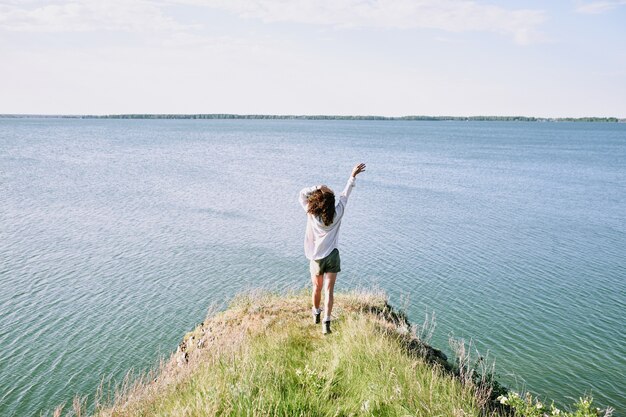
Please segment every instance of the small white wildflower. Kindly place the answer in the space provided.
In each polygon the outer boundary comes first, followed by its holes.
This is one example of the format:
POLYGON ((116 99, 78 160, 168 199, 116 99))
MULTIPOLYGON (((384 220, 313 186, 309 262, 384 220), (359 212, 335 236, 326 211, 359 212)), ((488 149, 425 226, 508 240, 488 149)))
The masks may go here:
POLYGON ((537 400, 536 407, 538 409, 542 409, 543 407, 542 403, 538 401, 537 400))
POLYGON ((361 411, 365 411, 365 412, 369 411, 369 400, 367 400, 363 402, 361 407, 361 411))

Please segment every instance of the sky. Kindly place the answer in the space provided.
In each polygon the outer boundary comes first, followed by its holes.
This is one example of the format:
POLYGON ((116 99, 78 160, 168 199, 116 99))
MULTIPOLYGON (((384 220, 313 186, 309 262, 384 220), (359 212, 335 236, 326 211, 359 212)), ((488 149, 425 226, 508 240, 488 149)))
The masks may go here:
POLYGON ((548 117, 626 116, 626 0, 485 1, 479 0, 221 0, 0 0, 0 114, 230 113, 240 114, 421 115, 516 115, 548 117))

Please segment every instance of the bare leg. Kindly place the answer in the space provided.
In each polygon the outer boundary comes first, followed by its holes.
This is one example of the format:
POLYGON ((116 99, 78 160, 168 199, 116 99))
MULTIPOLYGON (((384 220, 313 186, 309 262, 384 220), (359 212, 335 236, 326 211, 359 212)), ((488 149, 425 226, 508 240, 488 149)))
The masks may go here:
POLYGON ((321 294, 323 282, 323 275, 311 275, 312 284, 313 286, 312 299, 313 307, 319 310, 321 299, 321 294))
POLYGON ((325 275, 326 278, 325 283, 325 314, 324 321, 329 321, 331 316, 333 306, 334 294, 334 287, 337 275, 337 273, 333 273, 327 272, 325 275))

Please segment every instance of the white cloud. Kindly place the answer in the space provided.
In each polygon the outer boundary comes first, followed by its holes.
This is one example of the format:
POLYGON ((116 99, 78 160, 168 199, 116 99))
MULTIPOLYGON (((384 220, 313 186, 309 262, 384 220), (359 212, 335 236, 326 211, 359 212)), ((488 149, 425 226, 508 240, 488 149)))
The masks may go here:
POLYGON ((110 0, 104 1, 90 0, 81 1, 49 2, 10 2, 0 6, 0 29, 9 31, 36 32, 82 32, 100 30, 123 31, 151 31, 180 29, 184 27, 171 18, 164 15, 160 7, 151 2, 143 0, 110 0))
POLYGON ((252 55, 262 53, 275 53, 287 44, 287 42, 275 39, 252 38, 248 37, 246 38, 227 36, 210 36, 200 35, 183 31, 178 32, 173 32, 160 43, 164 47, 179 49, 191 48, 195 51, 210 51, 214 52, 218 51, 223 53, 230 52, 236 52, 248 55, 252 55))
POLYGON ((229 11, 241 17, 258 19, 265 22, 290 22, 329 26, 337 28, 391 28, 398 29, 427 28, 453 32, 479 31, 500 33, 512 37, 519 44, 531 43, 543 39, 538 27, 545 21, 544 11, 524 9, 507 9, 499 6, 483 4, 470 0, 109 0, 103 0, 28 1, 5 1, 0 7, 0 29, 11 31, 44 32, 80 32, 101 30, 120 31, 180 31, 188 28, 167 14, 170 8, 185 4, 229 11))
POLYGON ((579 2, 575 10, 580 13, 591 14, 597 14, 606 12, 616 8, 622 6, 626 5, 626 0, 607 0, 603 1, 579 2))
POLYGON ((519 9, 512 10, 497 6, 484 4, 469 0, 253 0, 178 0, 179 3, 202 5, 229 11, 245 18, 256 18, 268 23, 277 22, 291 22, 332 26, 338 28, 365 27, 406 29, 415 28, 425 28, 438 29, 451 32, 480 31, 495 32, 512 36, 517 43, 525 44, 540 40, 542 36, 538 29, 545 19, 544 12, 539 10, 519 9))

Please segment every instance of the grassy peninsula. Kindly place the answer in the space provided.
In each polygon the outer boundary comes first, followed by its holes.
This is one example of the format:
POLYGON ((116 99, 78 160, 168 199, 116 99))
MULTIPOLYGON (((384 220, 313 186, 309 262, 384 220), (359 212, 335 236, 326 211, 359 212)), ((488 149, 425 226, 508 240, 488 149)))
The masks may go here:
MULTIPOLYGON (((461 416, 565 415, 579 417, 600 415, 600 411, 591 407, 591 401, 582 398, 575 414, 560 412, 552 413, 548 407, 538 407, 535 400, 507 392, 493 380, 489 367, 471 358, 464 343, 456 344, 458 358, 449 362, 443 353, 423 341, 430 330, 428 325, 415 327, 410 325, 405 315, 391 307, 383 294, 365 293, 336 294, 336 319, 332 335, 323 336, 319 325, 314 325, 309 310, 309 294, 305 293, 279 296, 270 294, 238 296, 228 309, 211 316, 184 337, 176 352, 152 375, 127 383, 112 401, 96 404, 95 415, 102 417, 145 416, 461 416)), ((53 416, 61 416, 66 410, 71 415, 85 415, 84 402, 77 398, 70 410, 56 409, 53 416)))

